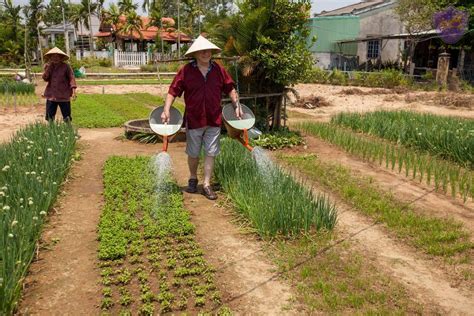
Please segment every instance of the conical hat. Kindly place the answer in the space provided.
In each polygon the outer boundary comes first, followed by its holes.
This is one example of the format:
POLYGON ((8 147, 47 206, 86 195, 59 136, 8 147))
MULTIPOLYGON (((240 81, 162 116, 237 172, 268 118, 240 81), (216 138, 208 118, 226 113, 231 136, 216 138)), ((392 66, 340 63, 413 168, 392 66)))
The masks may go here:
POLYGON ((65 60, 69 59, 69 56, 61 50, 59 48, 55 47, 50 50, 43 56, 48 57, 51 55, 56 54, 61 55, 65 57, 65 60))
POLYGON ((185 54, 186 57, 198 51, 207 50, 212 50, 212 53, 217 53, 221 51, 221 49, 202 36, 200 35, 193 43, 190 48, 189 48, 185 54))

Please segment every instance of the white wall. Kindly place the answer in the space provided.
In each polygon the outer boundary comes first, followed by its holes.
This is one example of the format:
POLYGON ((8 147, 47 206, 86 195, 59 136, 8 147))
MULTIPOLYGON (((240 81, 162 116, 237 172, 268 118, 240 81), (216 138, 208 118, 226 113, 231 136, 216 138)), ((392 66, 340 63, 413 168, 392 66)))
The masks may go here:
MULTIPOLYGON (((385 9, 375 13, 360 14, 360 30, 359 37, 362 38, 369 36, 389 35, 403 33, 403 26, 397 15, 394 11, 392 6, 392 8, 385 9)), ((383 62, 401 60, 401 49, 402 40, 396 39, 382 41, 381 49, 382 53, 381 57, 383 62)), ((367 61, 367 42, 360 42, 358 45, 358 55, 360 58, 360 63, 363 63, 367 61)))

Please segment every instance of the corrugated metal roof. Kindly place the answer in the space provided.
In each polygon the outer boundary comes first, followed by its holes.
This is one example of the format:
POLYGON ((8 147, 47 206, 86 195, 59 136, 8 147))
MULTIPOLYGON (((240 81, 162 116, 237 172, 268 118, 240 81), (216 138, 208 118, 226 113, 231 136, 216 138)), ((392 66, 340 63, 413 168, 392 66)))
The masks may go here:
POLYGON ((385 2, 387 2, 387 0, 366 0, 368 1, 363 1, 359 3, 354 4, 339 8, 334 10, 328 11, 324 11, 317 15, 317 17, 331 16, 346 15, 357 14, 358 11, 365 10, 373 6, 376 6, 381 4, 385 2))

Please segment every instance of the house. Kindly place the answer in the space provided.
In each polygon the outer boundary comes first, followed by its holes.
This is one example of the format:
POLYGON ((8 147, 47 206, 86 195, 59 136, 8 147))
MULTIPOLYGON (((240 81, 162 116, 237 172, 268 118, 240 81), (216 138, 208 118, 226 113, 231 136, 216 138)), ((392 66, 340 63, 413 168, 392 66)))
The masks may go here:
POLYGON ((140 32, 134 31, 130 33, 123 32, 122 29, 126 22, 126 18, 123 14, 120 18, 120 22, 116 25, 112 25, 105 23, 101 23, 99 30, 94 36, 102 39, 112 44, 114 49, 127 52, 147 52, 150 44, 154 44, 158 35, 165 42, 174 44, 175 43, 187 43, 192 41, 192 38, 181 32, 178 40, 178 31, 174 27, 174 20, 170 18, 162 18, 162 23, 168 27, 161 29, 155 26, 151 26, 149 17, 141 16, 142 25, 140 32))
POLYGON ((318 39, 310 48, 318 62, 318 66, 325 69, 337 68, 349 70, 367 62, 376 63, 401 62, 404 40, 399 38, 387 40, 383 37, 404 31, 404 27, 394 10, 397 4, 397 0, 369 0, 328 11, 324 11, 309 20, 312 36, 316 35, 318 39))
POLYGON ((53 47, 57 45, 58 40, 64 41, 65 28, 68 35, 69 43, 69 48, 71 51, 74 47, 74 43, 77 39, 77 35, 76 30, 73 24, 68 22, 64 25, 63 23, 58 24, 49 26, 47 26, 41 21, 39 27, 41 30, 41 39, 40 39, 42 47, 53 47))

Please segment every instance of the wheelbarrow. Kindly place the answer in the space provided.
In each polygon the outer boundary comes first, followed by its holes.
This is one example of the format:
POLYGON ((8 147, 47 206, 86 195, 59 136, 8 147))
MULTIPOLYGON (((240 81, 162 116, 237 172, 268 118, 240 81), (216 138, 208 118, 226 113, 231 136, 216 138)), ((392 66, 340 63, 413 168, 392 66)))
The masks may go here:
POLYGON ((181 113, 177 109, 173 107, 170 108, 170 117, 168 123, 163 123, 161 117, 164 110, 164 106, 161 106, 154 109, 151 113, 149 119, 149 124, 152 131, 159 135, 162 139, 163 143, 162 151, 166 152, 168 148, 168 142, 172 140, 177 134, 181 128, 183 122, 183 118, 181 113))
POLYGON ((241 108, 241 118, 238 118, 235 113, 235 110, 232 104, 228 104, 224 105, 222 112, 223 117, 225 126, 229 136, 234 139, 238 141, 246 148, 250 151, 254 150, 249 144, 249 139, 258 136, 262 133, 253 127, 255 123, 255 117, 252 111, 245 105, 238 103, 241 108))

